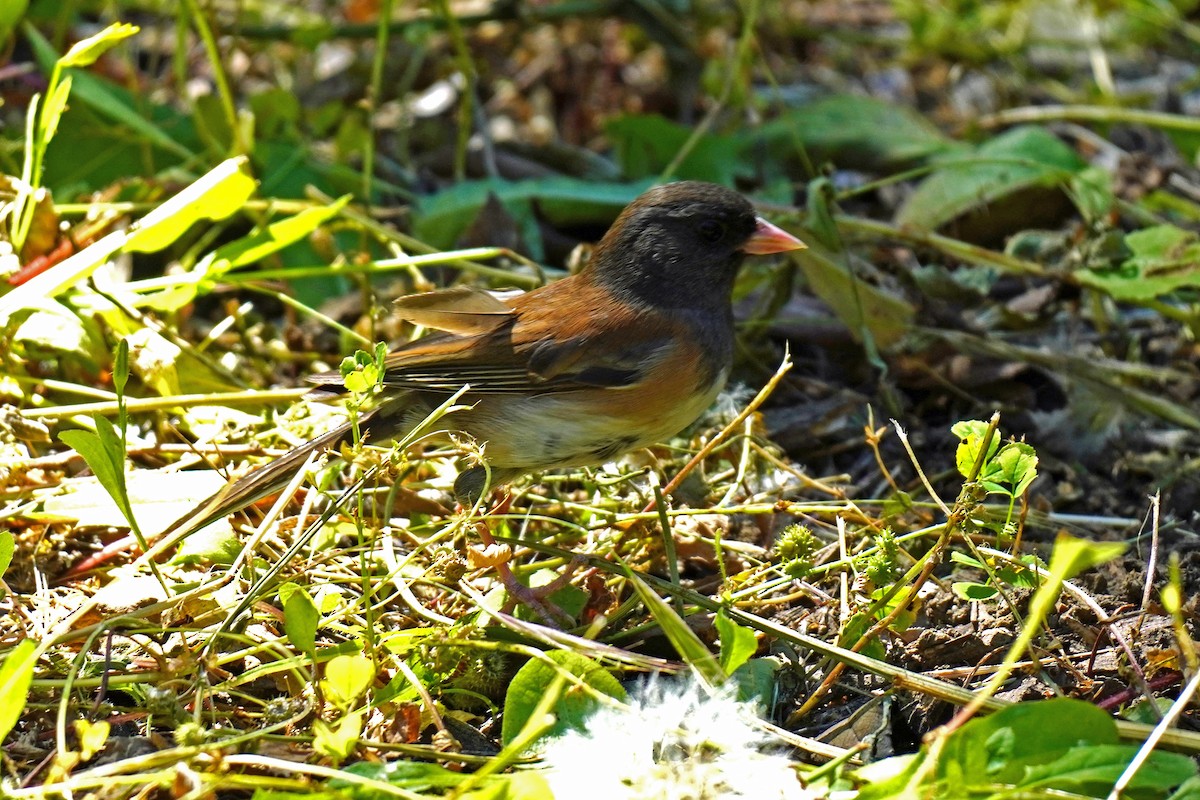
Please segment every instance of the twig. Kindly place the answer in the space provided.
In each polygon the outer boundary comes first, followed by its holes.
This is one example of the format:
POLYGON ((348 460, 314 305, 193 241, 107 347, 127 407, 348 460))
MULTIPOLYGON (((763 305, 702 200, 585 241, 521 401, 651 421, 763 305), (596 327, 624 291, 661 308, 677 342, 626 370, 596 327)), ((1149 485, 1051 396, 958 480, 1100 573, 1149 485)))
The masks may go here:
POLYGON ((1113 787, 1106 800, 1118 800, 1124 796, 1124 791, 1136 774, 1143 766, 1159 742, 1182 713, 1189 706, 1191 699, 1200 687, 1200 672, 1196 672, 1167 712, 1155 727, 1113 787))
POLYGON ((919 478, 930 496, 946 516, 950 516, 951 512, 949 508, 936 492, 920 465, 919 461, 909 441, 907 433, 903 427, 894 419, 891 421, 896 430, 897 435, 915 468, 919 478))
MULTIPOLYGON (((728 424, 695 454, 663 489, 662 494, 667 497, 674 492, 694 469, 718 447, 726 441, 735 431, 739 429, 744 421, 759 408, 772 393, 793 365, 789 352, 785 352, 784 357, 775 374, 735 419, 728 424)), ((656 509, 656 502, 653 501, 643 509, 642 513, 648 513, 656 509)))
POLYGON ((982 116, 974 121, 975 125, 982 128, 990 128, 1027 123, 1041 123, 1067 120, 1112 123, 1120 122, 1146 125, 1162 129, 1189 132, 1200 132, 1200 119, 1194 117, 1135 109, 1106 106, 1072 105, 1071 104, 1013 108, 982 116))
MULTIPOLYGON (((1159 545, 1159 528, 1161 492, 1156 492, 1151 498, 1151 546, 1147 564, 1145 581, 1141 607, 1141 613, 1142 617, 1146 614, 1151 601, 1157 562, 1159 545)), ((1140 629, 1141 618, 1139 618, 1139 627, 1140 629)))

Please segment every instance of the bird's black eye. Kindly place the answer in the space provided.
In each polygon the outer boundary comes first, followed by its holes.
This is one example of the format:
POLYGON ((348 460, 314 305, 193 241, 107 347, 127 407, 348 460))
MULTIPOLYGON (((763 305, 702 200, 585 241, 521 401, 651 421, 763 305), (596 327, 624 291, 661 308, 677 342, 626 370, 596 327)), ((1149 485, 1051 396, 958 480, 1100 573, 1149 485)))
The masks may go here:
POLYGON ((711 219, 706 219, 699 222, 698 229, 700 235, 703 240, 709 243, 715 243, 720 241, 725 236, 726 230, 725 226, 719 221, 711 219))

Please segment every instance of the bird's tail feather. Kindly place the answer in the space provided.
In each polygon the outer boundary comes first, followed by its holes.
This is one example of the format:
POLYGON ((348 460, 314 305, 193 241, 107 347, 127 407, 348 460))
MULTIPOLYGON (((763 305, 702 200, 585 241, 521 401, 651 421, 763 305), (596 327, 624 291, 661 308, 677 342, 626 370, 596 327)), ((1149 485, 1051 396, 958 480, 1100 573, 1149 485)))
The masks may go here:
MULTIPOLYGON (((198 515, 199 528, 222 517, 247 507, 253 503, 283 488, 313 454, 331 450, 337 453, 344 444, 352 443, 352 425, 348 422, 294 448, 273 461, 258 467, 220 490, 191 513, 198 515)), ((359 420, 360 428, 365 428, 370 421, 365 417, 359 420)))
MULTIPOLYGON (((215 493, 166 528, 139 561, 144 562, 156 558, 195 531, 227 515, 242 509, 270 494, 284 488, 315 451, 336 450, 354 441, 353 425, 347 422, 259 467, 215 493)), ((456 404, 469 387, 464 386, 432 410, 408 392, 394 395, 358 418, 360 434, 379 444, 395 439, 406 445, 409 437, 422 435, 445 414, 463 408, 456 404)))
MULTIPOLYGON (((352 423, 348 422, 296 447, 272 461, 256 468, 242 477, 224 487, 189 511, 165 529, 147 555, 163 552, 177 542, 209 524, 247 507, 253 503, 285 487, 295 474, 308 460, 312 454, 328 450, 339 451, 343 445, 352 443, 354 436, 352 423)), ((357 422, 364 435, 371 430, 372 423, 383 409, 377 408, 361 416, 357 422)))

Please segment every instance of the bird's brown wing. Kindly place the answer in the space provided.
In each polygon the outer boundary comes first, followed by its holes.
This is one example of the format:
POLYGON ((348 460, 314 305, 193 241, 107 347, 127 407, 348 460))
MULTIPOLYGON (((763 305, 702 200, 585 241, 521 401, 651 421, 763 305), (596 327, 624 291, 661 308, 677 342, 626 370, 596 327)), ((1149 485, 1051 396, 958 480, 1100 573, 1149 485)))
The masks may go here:
POLYGON ((447 289, 408 296, 397 299, 393 305, 395 316, 408 322, 435 330, 466 336, 488 333, 508 323, 515 312, 512 307, 492 293, 473 287, 455 287, 447 289))
MULTIPOLYGON (((628 386, 642 380, 649 366, 660 359, 673 340, 662 332, 646 333, 637 324, 634 312, 608 305, 602 314, 571 313, 570 309, 590 309, 605 301, 602 292, 576 276, 503 302, 506 314, 487 300, 482 307, 470 307, 480 302, 478 296, 449 294, 439 303, 440 292, 422 296, 420 313, 428 320, 438 318, 439 327, 478 331, 466 336, 440 332, 400 347, 386 356, 384 386, 449 394, 469 383, 473 394, 521 394, 566 391, 587 388, 628 386)), ((310 381, 331 386, 341 384, 341 374, 330 372, 310 377, 310 381)))

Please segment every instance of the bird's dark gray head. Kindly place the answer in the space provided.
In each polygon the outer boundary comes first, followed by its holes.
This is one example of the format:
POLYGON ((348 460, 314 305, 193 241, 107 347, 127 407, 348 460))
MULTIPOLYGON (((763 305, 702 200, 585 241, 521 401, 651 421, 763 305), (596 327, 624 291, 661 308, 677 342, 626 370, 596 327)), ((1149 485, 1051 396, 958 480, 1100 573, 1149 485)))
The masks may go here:
POLYGON ((589 267, 591 279, 603 283, 626 301, 648 302, 657 306, 700 309, 728 306, 736 273, 745 253, 743 249, 757 231, 757 219, 752 205, 738 193, 714 184, 686 180, 652 188, 640 196, 621 213, 597 247, 589 267))

